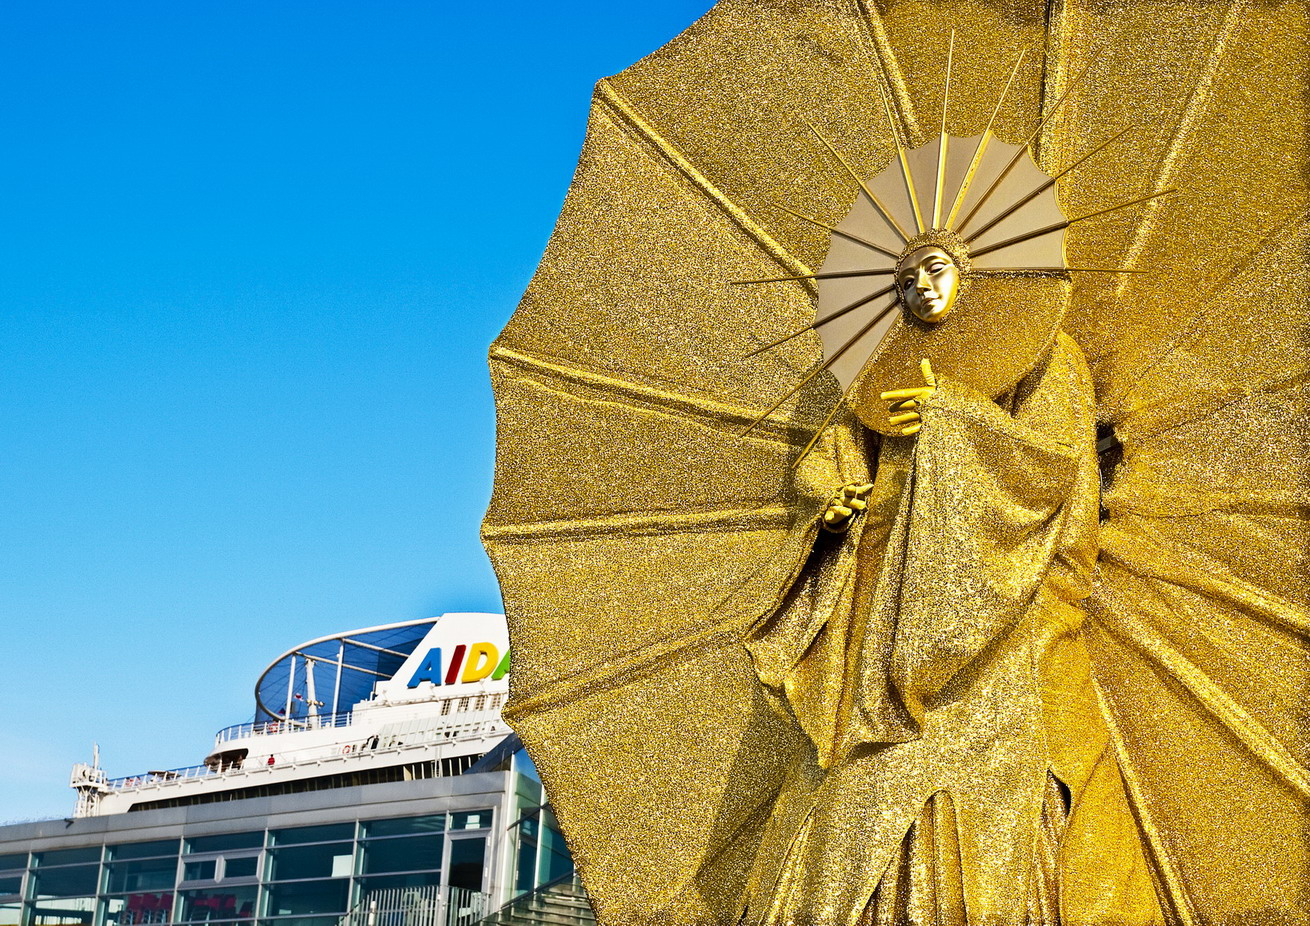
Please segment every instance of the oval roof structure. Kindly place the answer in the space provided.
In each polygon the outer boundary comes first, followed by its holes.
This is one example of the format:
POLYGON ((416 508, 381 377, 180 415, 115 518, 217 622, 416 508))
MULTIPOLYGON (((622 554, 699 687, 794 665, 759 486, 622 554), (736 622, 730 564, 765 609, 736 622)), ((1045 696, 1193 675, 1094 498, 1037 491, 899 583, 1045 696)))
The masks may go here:
POLYGON ((326 636, 311 640, 283 653, 266 668, 257 682, 255 692, 256 703, 255 722, 293 720, 313 715, 330 715, 350 710, 354 705, 370 696, 376 684, 392 677, 441 617, 375 626, 326 636))

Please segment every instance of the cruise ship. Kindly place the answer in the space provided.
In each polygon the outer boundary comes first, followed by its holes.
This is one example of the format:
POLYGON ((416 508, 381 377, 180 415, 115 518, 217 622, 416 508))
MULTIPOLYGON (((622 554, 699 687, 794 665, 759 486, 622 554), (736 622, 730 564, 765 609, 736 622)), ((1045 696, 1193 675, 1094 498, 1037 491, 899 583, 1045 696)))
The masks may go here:
POLYGON ((126 926, 155 923, 285 926, 471 926, 476 923, 585 924, 595 922, 536 774, 499 712, 508 694, 509 648, 503 615, 450 612, 434 618, 369 627, 310 640, 273 659, 255 684, 253 717, 220 730, 198 764, 109 777, 97 756, 72 768, 75 809, 69 818, 0 827, 0 926, 126 926))

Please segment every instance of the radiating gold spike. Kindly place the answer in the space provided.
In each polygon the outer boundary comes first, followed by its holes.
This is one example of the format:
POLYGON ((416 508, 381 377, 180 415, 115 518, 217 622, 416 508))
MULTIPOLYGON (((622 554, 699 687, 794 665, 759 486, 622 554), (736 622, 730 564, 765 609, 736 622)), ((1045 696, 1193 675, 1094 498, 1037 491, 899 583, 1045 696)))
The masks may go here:
POLYGON ((1094 65, 1100 53, 1098 49, 1091 57, 1086 67, 1078 74, 1052 106, 1049 112, 1039 122, 1037 126, 1027 139, 1019 146, 1010 160, 988 187, 979 199, 960 222, 957 232, 963 236, 968 224, 1017 164, 1028 147, 1041 131, 1048 121, 1057 113, 1061 106, 1094 65))
POLYGON ((935 229, 940 227, 942 200, 944 189, 948 140, 946 128, 953 60, 953 54, 955 38, 955 30, 951 30, 943 100, 937 168, 933 204, 932 222, 931 227, 935 229))
POLYGON ((845 158, 817 128, 802 116, 803 121, 839 162, 867 197, 880 215, 903 241, 907 241, 909 237, 863 179, 858 175, 845 158))
MULTIPOLYGON (((749 352, 744 356, 752 357, 771 349, 809 331, 815 330, 824 325, 861 307, 871 301, 889 293, 895 289, 895 282, 893 284, 860 299, 806 326, 765 345, 749 352)), ((876 317, 881 318, 890 309, 885 309, 876 317)))
POLYGON ((1159 192, 1143 196, 1068 220, 1070 224, 1083 221, 1125 208, 1172 195, 1179 191, 1175 188, 1170 188, 1159 192))
POLYGON ((852 346, 867 334, 881 319, 891 307, 890 306, 877 315, 822 364, 809 374, 797 385, 790 390, 751 423, 739 436, 743 437, 747 435, 786 401, 797 393, 822 372, 830 367, 852 346))
POLYGON ((1130 131, 1134 127, 1130 126, 1091 150, 1072 164, 1053 176, 1048 178, 1035 189, 1013 204, 981 228, 971 233, 971 238, 976 239, 980 238, 988 231, 1053 186, 1059 180, 1130 131))
POLYGON ((842 230, 834 226, 795 211, 781 204, 773 203, 776 207, 794 216, 842 237, 891 257, 896 260, 900 260, 900 254, 867 239, 842 230))
POLYGON ((998 101, 980 138, 972 159, 960 186, 945 224, 948 229, 953 227, 955 219, 962 205, 991 138, 991 129, 995 121, 1026 54, 1026 49, 1021 49, 1018 59, 1012 69, 998 101))
POLYGON ((783 277, 729 281, 731 285, 746 285, 806 280, 809 279, 828 279, 854 277, 886 275, 894 274, 894 268, 873 269, 825 272, 783 277))
POLYGON ((841 397, 819 427, 793 463, 790 468, 795 470, 817 443, 826 429, 832 422, 841 408, 846 404, 848 392, 844 392, 841 397))
POLYGON ((900 141, 899 134, 893 117, 888 99, 884 93, 882 98, 886 114, 896 148, 908 199, 912 208, 918 234, 922 234, 925 229, 911 174, 906 157, 906 150, 900 141))
POLYGON ((1156 272, 1148 269, 1114 268, 1095 268, 1067 267, 1065 268, 1056 268, 1069 272, 1102 273, 1109 273, 1113 274, 1126 273, 1143 274, 1156 272))
POLYGON ((1061 221, 1002 241, 977 250, 971 251, 970 258, 977 258, 1012 245, 1066 229, 1072 223, 1068 221, 1061 221))
POLYGON ((1012 245, 1064 229, 1076 223, 1104 215, 1108 213, 1176 193, 1177 189, 1170 189, 1115 205, 1101 210, 1049 225, 1039 229, 1016 236, 971 252, 970 256, 976 258, 1012 245))
POLYGON ((1144 269, 1114 268, 1095 268, 1050 266, 1048 267, 1020 267, 975 269, 970 272, 976 275, 998 275, 1012 273, 1053 273, 1074 272, 1097 273, 1150 273, 1155 271, 1144 269))

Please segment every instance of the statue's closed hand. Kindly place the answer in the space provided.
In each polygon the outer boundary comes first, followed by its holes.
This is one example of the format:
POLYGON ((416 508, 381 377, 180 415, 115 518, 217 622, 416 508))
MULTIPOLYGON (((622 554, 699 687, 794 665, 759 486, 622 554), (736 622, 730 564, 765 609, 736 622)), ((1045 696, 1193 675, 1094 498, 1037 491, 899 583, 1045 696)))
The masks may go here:
POLYGON ((821 524, 824 529, 834 533, 843 533, 848 529, 855 515, 867 508, 867 498, 873 487, 872 483, 851 483, 843 487, 832 499, 823 513, 821 524))

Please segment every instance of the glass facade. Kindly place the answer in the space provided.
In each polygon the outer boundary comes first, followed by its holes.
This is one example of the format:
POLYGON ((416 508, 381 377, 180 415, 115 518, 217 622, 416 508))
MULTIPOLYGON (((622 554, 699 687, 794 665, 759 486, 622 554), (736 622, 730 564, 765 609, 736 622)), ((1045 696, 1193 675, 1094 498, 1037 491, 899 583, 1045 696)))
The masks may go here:
MULTIPOLYGON (((253 831, 0 856, 0 926, 136 926, 140 924, 249 924, 253 926, 336 926, 343 922, 366 922, 368 910, 378 910, 380 899, 424 897, 454 914, 455 898, 465 905, 469 896, 486 890, 495 813, 488 809, 366 821, 253 831)), ((540 839, 532 842, 535 869, 540 839)))

